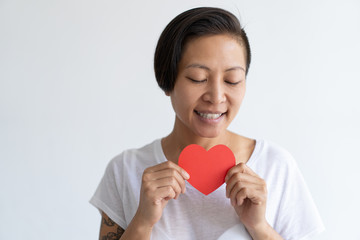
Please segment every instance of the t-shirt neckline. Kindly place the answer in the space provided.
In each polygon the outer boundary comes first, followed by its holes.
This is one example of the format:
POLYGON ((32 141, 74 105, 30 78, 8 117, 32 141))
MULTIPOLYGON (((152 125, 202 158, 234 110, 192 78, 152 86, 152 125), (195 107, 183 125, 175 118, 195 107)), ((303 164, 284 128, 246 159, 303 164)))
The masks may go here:
MULTIPOLYGON (((168 161, 163 150, 161 143, 162 138, 158 138, 160 139, 155 140, 154 145, 154 150, 156 157, 158 163, 160 163, 168 161)), ((263 140, 261 139, 255 139, 255 146, 253 151, 249 159, 246 164, 246 165, 250 166, 249 167, 253 165, 256 159, 260 152, 263 145, 263 140)))

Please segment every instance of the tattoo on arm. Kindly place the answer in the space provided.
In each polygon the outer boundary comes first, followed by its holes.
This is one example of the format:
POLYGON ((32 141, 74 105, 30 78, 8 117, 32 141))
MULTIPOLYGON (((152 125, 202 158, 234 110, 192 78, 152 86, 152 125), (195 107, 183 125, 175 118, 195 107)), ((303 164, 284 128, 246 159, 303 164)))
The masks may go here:
POLYGON ((116 234, 115 232, 108 232, 106 236, 102 236, 101 240, 119 240, 122 235, 123 235, 124 231, 121 227, 118 227, 117 230, 116 234))
POLYGON ((125 230, 118 226, 117 230, 117 234, 121 237, 125 231, 125 230))
POLYGON ((109 218, 105 219, 107 218, 103 218, 103 221, 105 225, 111 227, 115 225, 115 222, 109 218))
POLYGON ((102 226, 100 232, 100 240, 119 240, 123 234, 125 230, 123 229, 115 223, 112 219, 105 215, 103 215, 102 222, 102 226))

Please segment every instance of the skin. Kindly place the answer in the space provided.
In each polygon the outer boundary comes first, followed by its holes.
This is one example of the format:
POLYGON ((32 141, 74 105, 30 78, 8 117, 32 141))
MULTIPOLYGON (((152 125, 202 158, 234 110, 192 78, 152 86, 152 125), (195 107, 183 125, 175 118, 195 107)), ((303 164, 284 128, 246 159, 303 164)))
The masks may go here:
POLYGON ((225 144, 234 152, 237 164, 229 170, 225 178, 226 186, 226 196, 230 201, 235 211, 253 239, 282 239, 280 235, 275 232, 267 222, 265 217, 267 193, 266 183, 245 164, 252 154, 255 144, 254 140, 238 135, 226 130, 237 114, 245 95, 246 88, 245 73, 246 61, 244 48, 238 40, 228 35, 213 35, 196 38, 190 41, 185 47, 182 58, 178 67, 178 74, 174 88, 171 92, 165 93, 170 97, 176 116, 173 131, 166 137, 162 139, 162 148, 168 161, 146 169, 143 174, 139 206, 135 215, 125 232, 115 223, 111 228, 105 223, 111 220, 103 213, 100 239, 150 239, 152 228, 161 217, 163 210, 170 200, 176 200, 180 194, 186 193, 185 182, 189 177, 185 171, 177 165, 177 160, 182 150, 189 144, 197 144, 208 150, 218 144, 225 144), (210 120, 200 116, 199 113, 223 113, 217 120, 210 120), (106 238, 110 229, 118 238, 106 238))

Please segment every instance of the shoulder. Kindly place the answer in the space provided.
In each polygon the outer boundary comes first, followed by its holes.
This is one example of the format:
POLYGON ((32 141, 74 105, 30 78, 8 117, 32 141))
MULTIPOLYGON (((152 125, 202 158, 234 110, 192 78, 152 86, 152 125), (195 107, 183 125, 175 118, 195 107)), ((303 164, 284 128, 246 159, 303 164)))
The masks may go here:
POLYGON ((258 140, 256 144, 259 144, 258 157, 254 162, 255 170, 266 181, 268 190, 268 198, 267 213, 273 225, 275 230, 287 239, 304 239, 301 237, 314 233, 313 231, 321 231, 323 227, 321 220, 306 183, 296 162, 292 154, 284 148, 275 143, 264 140, 258 140), (292 224, 296 222, 304 222, 307 224, 292 224))
POLYGON ((294 171, 298 171, 297 163, 291 153, 281 146, 273 142, 261 139, 256 140, 256 145, 252 156, 249 162, 249 167, 253 168, 257 172, 261 173, 261 175, 276 174, 283 174, 288 175, 294 171))
POLYGON ((150 143, 143 146, 139 148, 134 148, 125 150, 119 154, 112 158, 107 167, 107 171, 117 171, 125 169, 130 169, 147 167, 148 165, 152 165, 158 158, 159 152, 159 148, 158 144, 160 144, 160 140, 158 139, 150 143))
POLYGON ((259 139, 261 140, 256 140, 256 146, 254 152, 257 152, 258 157, 261 158, 266 159, 267 162, 271 162, 273 164, 277 164, 275 163, 282 164, 280 163, 287 164, 294 164, 295 162, 293 155, 287 150, 281 146, 273 142, 267 140, 259 139))

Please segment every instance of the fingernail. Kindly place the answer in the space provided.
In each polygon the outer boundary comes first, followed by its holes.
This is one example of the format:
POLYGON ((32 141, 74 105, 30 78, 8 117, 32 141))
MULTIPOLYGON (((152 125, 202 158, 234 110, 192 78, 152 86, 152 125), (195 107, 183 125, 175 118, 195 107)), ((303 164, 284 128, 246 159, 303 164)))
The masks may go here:
POLYGON ((185 179, 189 179, 190 177, 190 175, 185 171, 184 170, 185 179))

